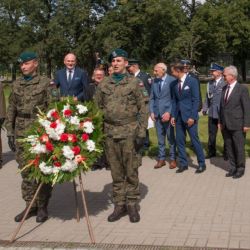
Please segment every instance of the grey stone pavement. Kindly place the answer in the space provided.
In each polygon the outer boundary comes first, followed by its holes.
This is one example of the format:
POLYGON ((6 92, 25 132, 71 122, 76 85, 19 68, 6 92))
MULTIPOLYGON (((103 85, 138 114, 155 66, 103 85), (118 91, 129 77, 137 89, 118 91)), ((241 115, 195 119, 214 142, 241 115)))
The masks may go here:
MULTIPOLYGON (((216 158, 207 161, 207 171, 199 175, 195 174, 196 158, 191 158, 188 171, 181 174, 177 174, 167 166, 157 170, 153 169, 154 160, 144 156, 143 165, 139 168, 141 196, 140 209, 141 219, 139 223, 131 224, 127 216, 116 222, 112 223, 107 222, 107 217, 113 210, 111 198, 111 179, 110 172, 104 169, 88 173, 83 177, 90 217, 94 232, 96 243, 105 246, 140 245, 142 249, 147 249, 147 246, 173 246, 173 248, 160 248, 163 249, 178 249, 175 247, 192 247, 217 249, 221 248, 250 249, 250 170, 248 169, 243 177, 239 179, 225 178, 227 163, 220 158, 216 158)), ((77 222, 75 216, 75 204, 72 182, 54 186, 53 194, 49 206, 49 220, 42 224, 37 224, 34 217, 26 220, 17 237, 17 243, 29 244, 37 242, 48 243, 46 250, 54 244, 61 242, 79 245, 90 242, 85 218, 81 209, 81 221, 77 222)), ((4 140, 4 165, 0 172, 0 249, 15 249, 12 245, 5 245, 11 237, 18 224, 13 219, 16 214, 23 210, 24 206, 20 191, 21 178, 17 170, 17 165, 14 159, 14 155, 9 151, 6 140, 4 140)), ((16 247, 16 249, 37 249, 34 243, 31 248, 16 247)), ((78 196, 80 201, 80 193, 78 185, 78 196)), ((250 159, 247 159, 247 167, 250 163, 250 159)))

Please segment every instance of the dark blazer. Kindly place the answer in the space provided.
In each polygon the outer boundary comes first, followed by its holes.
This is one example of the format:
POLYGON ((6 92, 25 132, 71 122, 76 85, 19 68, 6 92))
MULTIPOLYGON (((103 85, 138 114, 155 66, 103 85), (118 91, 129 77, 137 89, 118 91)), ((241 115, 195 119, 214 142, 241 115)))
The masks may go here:
POLYGON ((150 75, 141 71, 140 71, 137 76, 140 80, 142 80, 143 83, 145 88, 147 90, 149 97, 150 95, 151 89, 151 85, 149 81, 151 80, 151 79, 150 75))
POLYGON ((227 89, 227 85, 223 87, 220 106, 220 122, 224 127, 225 125, 228 130, 242 130, 244 126, 245 127, 250 127, 250 111, 249 113, 250 105, 250 101, 248 89, 243 85, 242 85, 237 82, 235 86, 228 99, 227 103, 224 101, 226 89, 227 89))
POLYGON ((199 87, 197 79, 192 77, 193 76, 187 76, 184 83, 182 88, 181 93, 179 93, 178 86, 178 80, 175 81, 173 88, 173 99, 172 110, 171 114, 176 120, 178 115, 180 112, 181 119, 186 123, 189 118, 196 120, 198 120, 198 116, 199 102, 200 101, 199 94, 199 87))
POLYGON ((87 73, 78 67, 75 67, 74 73, 71 84, 68 83, 67 79, 66 68, 60 70, 56 72, 55 81, 56 85, 60 88, 60 92, 61 96, 73 96, 77 97, 79 101, 85 101, 90 99, 89 90, 89 82, 87 73))
POLYGON ((167 75, 163 88, 159 92, 159 83, 155 78, 152 84, 150 97, 150 101, 149 105, 150 113, 154 113, 156 117, 157 116, 161 116, 166 112, 167 112, 171 113, 172 105, 171 87, 175 80, 175 78, 169 75, 167 75))

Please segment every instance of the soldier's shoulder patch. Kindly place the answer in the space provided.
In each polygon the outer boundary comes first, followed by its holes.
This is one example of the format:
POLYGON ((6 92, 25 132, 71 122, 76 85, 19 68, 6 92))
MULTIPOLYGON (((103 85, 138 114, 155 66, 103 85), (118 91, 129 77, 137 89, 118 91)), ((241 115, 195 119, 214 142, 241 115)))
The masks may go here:
POLYGON ((144 83, 141 81, 137 84, 141 87, 144 87, 144 83))
POLYGON ((142 93, 144 97, 148 97, 149 96, 147 91, 148 90, 144 89, 143 88, 142 93))

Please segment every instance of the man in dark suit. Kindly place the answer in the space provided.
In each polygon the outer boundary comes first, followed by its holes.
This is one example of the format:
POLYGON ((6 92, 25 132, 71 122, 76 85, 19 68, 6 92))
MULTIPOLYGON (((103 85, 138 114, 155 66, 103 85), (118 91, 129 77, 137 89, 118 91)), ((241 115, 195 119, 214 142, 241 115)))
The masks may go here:
POLYGON ((170 165, 169 168, 172 169, 176 167, 176 146, 173 126, 171 126, 170 121, 170 117, 172 105, 172 100, 171 91, 172 85, 175 80, 175 78, 167 74, 167 66, 163 63, 159 63, 154 66, 154 72, 155 78, 152 85, 150 99, 149 107, 151 119, 155 122, 158 141, 159 150, 158 155, 158 159, 157 164, 153 167, 156 169, 163 167, 166 163, 166 153, 165 142, 167 137, 169 144, 170 165))
POLYGON ((180 165, 178 170, 175 172, 180 173, 188 169, 188 164, 187 157, 185 149, 186 137, 186 132, 188 132, 194 149, 197 156, 197 160, 199 165, 195 173, 202 173, 206 168, 204 155, 198 134, 198 123, 199 93, 199 89, 198 82, 194 77, 188 76, 184 71, 184 66, 180 63, 176 63, 171 66, 172 75, 178 79, 173 86, 172 91, 173 96, 171 125, 176 126, 176 140, 180 165))
MULTIPOLYGON (((226 83, 224 82, 223 73, 224 68, 221 66, 215 63, 214 62, 211 66, 210 71, 213 77, 213 79, 208 82, 207 85, 207 91, 205 101, 203 105, 203 109, 202 111, 203 115, 207 115, 208 113, 208 131, 209 135, 208 142, 208 155, 205 157, 208 159, 216 156, 216 139, 218 128, 219 117, 219 113, 221 97, 222 90, 226 83)), ((224 159, 226 159, 226 150, 224 146, 224 153, 223 151, 224 159)), ((222 130, 222 134, 223 136, 223 132, 222 130)))
POLYGON ((60 93, 62 97, 67 96, 74 96, 77 100, 81 101, 85 101, 90 99, 89 90, 89 83, 87 73, 78 67, 76 67, 76 61, 77 63, 76 56, 72 53, 70 53, 65 56, 64 60, 65 68, 62 69, 56 72, 55 82, 58 88, 59 86, 60 90, 60 93))
POLYGON ((186 73, 188 77, 190 76, 197 79, 199 87, 199 99, 200 97, 199 103, 199 107, 198 111, 201 111, 202 109, 202 98, 200 86, 200 82, 198 76, 198 75, 191 71, 191 64, 190 60, 184 59, 180 61, 181 63, 182 65, 183 63, 184 69, 184 73, 186 73))
POLYGON ((222 91, 220 110, 219 122, 219 126, 224 132, 224 137, 228 156, 230 165, 230 169, 226 176, 227 177, 239 178, 244 175, 245 169, 245 147, 244 149, 246 133, 250 128, 250 114, 249 110, 250 106, 250 102, 249 93, 247 87, 238 83, 237 80, 238 74, 236 66, 230 66, 225 68, 223 73, 227 86, 224 87, 222 91))
MULTIPOLYGON (((139 83, 144 85, 140 87, 144 87, 147 92, 147 95, 145 99, 147 104, 148 104, 148 96, 150 96, 151 88, 151 82, 152 80, 150 75, 140 70, 140 64, 139 60, 135 59, 129 59, 127 68, 128 72, 136 77, 137 77, 143 82, 139 83)), ((144 146, 145 149, 149 148, 150 144, 149 136, 149 132, 150 131, 146 130, 146 136, 144 146)))

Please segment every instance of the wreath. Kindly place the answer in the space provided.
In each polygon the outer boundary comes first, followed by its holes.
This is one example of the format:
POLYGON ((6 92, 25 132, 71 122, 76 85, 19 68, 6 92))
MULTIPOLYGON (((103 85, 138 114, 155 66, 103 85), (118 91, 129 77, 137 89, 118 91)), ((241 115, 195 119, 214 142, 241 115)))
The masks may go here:
POLYGON ((102 131, 103 127, 103 122, 102 113, 93 102, 89 102, 81 103, 75 100, 71 96, 61 101, 51 104, 47 113, 42 112, 38 107, 37 118, 31 126, 25 133, 25 138, 17 140, 22 143, 24 150, 24 157, 26 164, 21 170, 22 171, 29 168, 29 178, 35 179, 39 182, 54 184, 72 180, 81 172, 85 172, 89 170, 94 162, 101 156, 103 149, 102 150, 103 135, 102 131))

